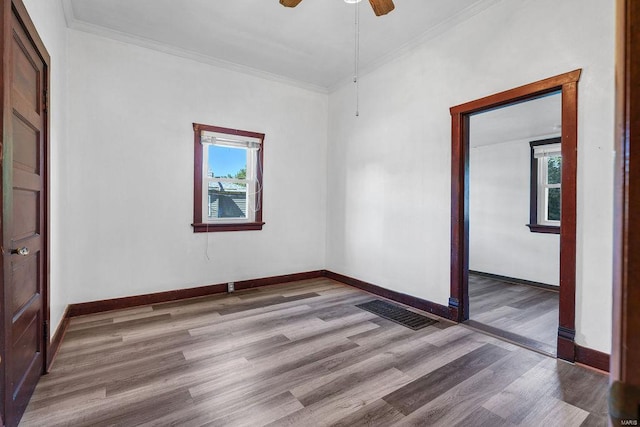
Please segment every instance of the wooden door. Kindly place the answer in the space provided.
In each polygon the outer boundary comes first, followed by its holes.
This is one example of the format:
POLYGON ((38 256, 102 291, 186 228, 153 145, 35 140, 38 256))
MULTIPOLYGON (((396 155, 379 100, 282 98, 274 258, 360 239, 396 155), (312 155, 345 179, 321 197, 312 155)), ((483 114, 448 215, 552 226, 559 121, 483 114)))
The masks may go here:
POLYGON ((5 423, 9 426, 17 425, 26 407, 40 376, 45 370, 45 355, 47 342, 45 278, 46 274, 46 185, 47 89, 47 71, 46 56, 33 41, 34 36, 25 22, 24 7, 11 2, 10 15, 5 2, 4 60, 3 65, 4 74, 3 89, 4 94, 2 184, 3 281, 4 343, 4 405, 5 423))

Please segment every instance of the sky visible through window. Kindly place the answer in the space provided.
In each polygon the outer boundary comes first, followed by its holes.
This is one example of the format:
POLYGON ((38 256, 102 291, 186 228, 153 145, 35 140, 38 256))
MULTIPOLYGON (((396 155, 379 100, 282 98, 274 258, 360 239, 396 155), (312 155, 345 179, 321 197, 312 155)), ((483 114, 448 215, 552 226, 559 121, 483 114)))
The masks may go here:
POLYGON ((222 147, 220 146, 210 145, 208 152, 208 157, 209 171, 213 171, 215 177, 235 177, 239 173, 241 169, 246 168, 246 150, 241 148, 222 147))

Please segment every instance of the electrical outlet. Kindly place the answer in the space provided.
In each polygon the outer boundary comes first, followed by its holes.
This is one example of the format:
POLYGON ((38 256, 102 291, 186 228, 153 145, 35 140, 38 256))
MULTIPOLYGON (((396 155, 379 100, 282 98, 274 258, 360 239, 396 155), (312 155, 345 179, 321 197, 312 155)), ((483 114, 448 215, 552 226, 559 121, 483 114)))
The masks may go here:
POLYGON ((228 282, 227 292, 230 293, 234 292, 235 288, 235 286, 234 282, 228 282))

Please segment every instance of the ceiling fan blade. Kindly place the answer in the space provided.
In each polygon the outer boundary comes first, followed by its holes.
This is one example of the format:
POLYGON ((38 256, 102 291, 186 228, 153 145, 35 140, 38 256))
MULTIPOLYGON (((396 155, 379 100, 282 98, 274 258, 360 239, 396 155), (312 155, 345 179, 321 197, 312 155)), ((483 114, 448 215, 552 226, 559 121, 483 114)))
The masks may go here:
POLYGON ((394 4, 392 0, 369 0, 372 7, 376 16, 380 16, 385 15, 390 12, 395 8, 394 4))
POLYGON ((295 7, 303 0, 280 0, 280 4, 281 4, 286 7, 295 7))

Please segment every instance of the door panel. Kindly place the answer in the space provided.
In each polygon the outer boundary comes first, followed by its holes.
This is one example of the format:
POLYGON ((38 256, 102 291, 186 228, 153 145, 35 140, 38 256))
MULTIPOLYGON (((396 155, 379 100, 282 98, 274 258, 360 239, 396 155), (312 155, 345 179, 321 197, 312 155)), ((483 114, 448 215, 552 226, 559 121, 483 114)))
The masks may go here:
MULTIPOLYGON (((13 155, 14 167, 28 172, 39 174, 39 167, 40 135, 39 131, 29 126, 27 119, 14 115, 13 124, 14 150, 13 155)), ((39 119, 39 116, 31 119, 35 121, 39 119)), ((14 106, 16 110, 18 109, 14 106)))
POLYGON ((18 313, 29 301, 32 297, 38 293, 38 280, 39 270, 38 266, 39 262, 38 257, 34 256, 32 257, 28 257, 22 262, 17 262, 13 264, 12 279, 13 283, 23 283, 26 285, 14 290, 11 307, 11 313, 18 313))
POLYGON ((44 300, 44 281, 43 232, 45 228, 45 206, 44 149, 47 119, 44 106, 45 64, 12 9, 11 41, 4 45, 11 49, 9 71, 9 125, 5 130, 6 139, 3 162, 4 174, 3 190, 4 194, 3 217, 4 246, 5 326, 5 422, 9 425, 17 425, 44 368, 44 353, 46 344, 44 334, 45 305, 44 300))
POLYGON ((15 188, 13 196, 14 207, 13 212, 14 216, 13 231, 13 238, 15 242, 29 237, 33 237, 37 235, 39 226, 39 207, 40 191, 26 190, 15 188))
POLYGON ((13 20, 14 24, 13 28, 14 34, 12 50, 13 66, 12 90, 18 92, 30 104, 31 110, 39 113, 41 104, 42 73, 43 69, 42 61, 39 60, 36 50, 31 46, 26 35, 14 15, 13 20))
MULTIPOLYGON (((20 383, 25 377, 24 373, 28 373, 29 368, 34 364, 34 360, 38 358, 38 354, 33 351, 34 348, 39 348, 40 334, 41 327, 38 323, 40 318, 38 310, 30 304, 27 309, 20 317, 20 322, 15 326, 20 326, 16 328, 15 355, 15 366, 12 372, 13 375, 12 382, 18 386, 14 388, 14 393, 19 393, 22 385, 20 383)), ((42 367, 35 366, 36 371, 42 367)))

